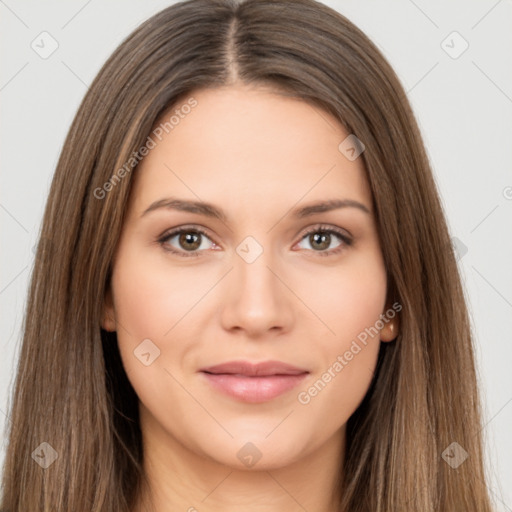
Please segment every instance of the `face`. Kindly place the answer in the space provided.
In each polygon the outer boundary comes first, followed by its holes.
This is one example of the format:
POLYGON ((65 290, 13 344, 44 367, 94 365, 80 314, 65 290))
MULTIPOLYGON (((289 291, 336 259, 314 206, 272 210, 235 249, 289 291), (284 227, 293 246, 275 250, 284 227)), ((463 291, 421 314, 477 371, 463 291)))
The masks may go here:
MULTIPOLYGON (((183 108, 172 129, 158 131, 151 148, 137 169, 127 214, 113 265, 113 274, 103 321, 104 329, 116 330, 123 364, 140 401, 141 425, 145 437, 232 467, 249 468, 259 458, 255 467, 269 469, 292 464, 330 442, 343 440, 345 424, 367 392, 376 363, 381 337, 374 330, 386 308, 386 275, 362 158, 348 158, 338 147, 349 134, 331 115, 301 101, 258 88, 234 86, 213 90, 200 90, 190 95, 197 102, 193 108, 183 108), (334 209, 308 208, 327 201, 345 201, 334 209), (197 201, 211 206, 190 206, 197 201)), ((163 120, 168 120, 179 104, 163 120)))

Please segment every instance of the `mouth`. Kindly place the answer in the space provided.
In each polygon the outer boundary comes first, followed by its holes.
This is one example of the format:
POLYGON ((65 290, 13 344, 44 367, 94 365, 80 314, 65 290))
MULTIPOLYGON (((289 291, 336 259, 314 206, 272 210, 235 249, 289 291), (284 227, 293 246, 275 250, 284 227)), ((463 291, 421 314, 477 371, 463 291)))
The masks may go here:
POLYGON ((200 371, 214 389, 244 402, 253 403, 260 403, 269 401, 289 391, 295 387, 309 374, 308 370, 277 361, 268 361, 254 364, 246 361, 233 361, 201 369, 200 371))

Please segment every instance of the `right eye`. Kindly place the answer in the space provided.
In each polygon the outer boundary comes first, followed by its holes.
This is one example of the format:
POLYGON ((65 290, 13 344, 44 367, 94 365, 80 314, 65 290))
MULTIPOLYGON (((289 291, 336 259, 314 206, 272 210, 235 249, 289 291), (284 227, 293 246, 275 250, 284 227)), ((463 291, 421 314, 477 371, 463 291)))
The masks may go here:
MULTIPOLYGON (((183 257, 199 256, 201 252, 200 249, 205 250, 209 247, 204 246, 202 238, 209 238, 206 232, 200 228, 196 227, 182 227, 166 233, 159 238, 158 241, 165 250, 183 257), (177 247, 171 243, 173 239, 176 239, 176 243, 182 247, 177 247)), ((214 246, 216 245, 212 242, 214 246)))

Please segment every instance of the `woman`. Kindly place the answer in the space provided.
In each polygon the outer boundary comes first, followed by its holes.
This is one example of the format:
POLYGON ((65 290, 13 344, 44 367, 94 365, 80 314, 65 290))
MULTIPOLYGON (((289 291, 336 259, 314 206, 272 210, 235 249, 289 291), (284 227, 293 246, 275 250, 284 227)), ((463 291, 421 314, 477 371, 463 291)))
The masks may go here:
POLYGON ((416 122, 396 74, 368 38, 343 16, 317 2, 194 0, 173 5, 147 20, 113 53, 92 84, 71 127, 56 170, 45 213, 27 307, 24 336, 11 414, 12 423, 5 461, 2 509, 14 512, 30 510, 151 511, 177 510, 360 511, 491 511, 483 466, 480 415, 469 321, 449 233, 416 122))

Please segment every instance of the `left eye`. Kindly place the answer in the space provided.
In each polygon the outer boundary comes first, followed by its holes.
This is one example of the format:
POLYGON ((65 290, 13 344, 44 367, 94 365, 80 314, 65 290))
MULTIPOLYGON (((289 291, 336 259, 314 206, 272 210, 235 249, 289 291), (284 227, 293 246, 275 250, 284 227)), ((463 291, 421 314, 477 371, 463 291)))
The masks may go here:
POLYGON ((350 246, 352 242, 348 236, 336 230, 325 228, 315 228, 304 235, 301 241, 308 241, 313 248, 312 250, 323 256, 339 252, 344 246, 350 246), (325 250, 331 245, 333 236, 341 241, 335 248, 327 251, 325 250))

